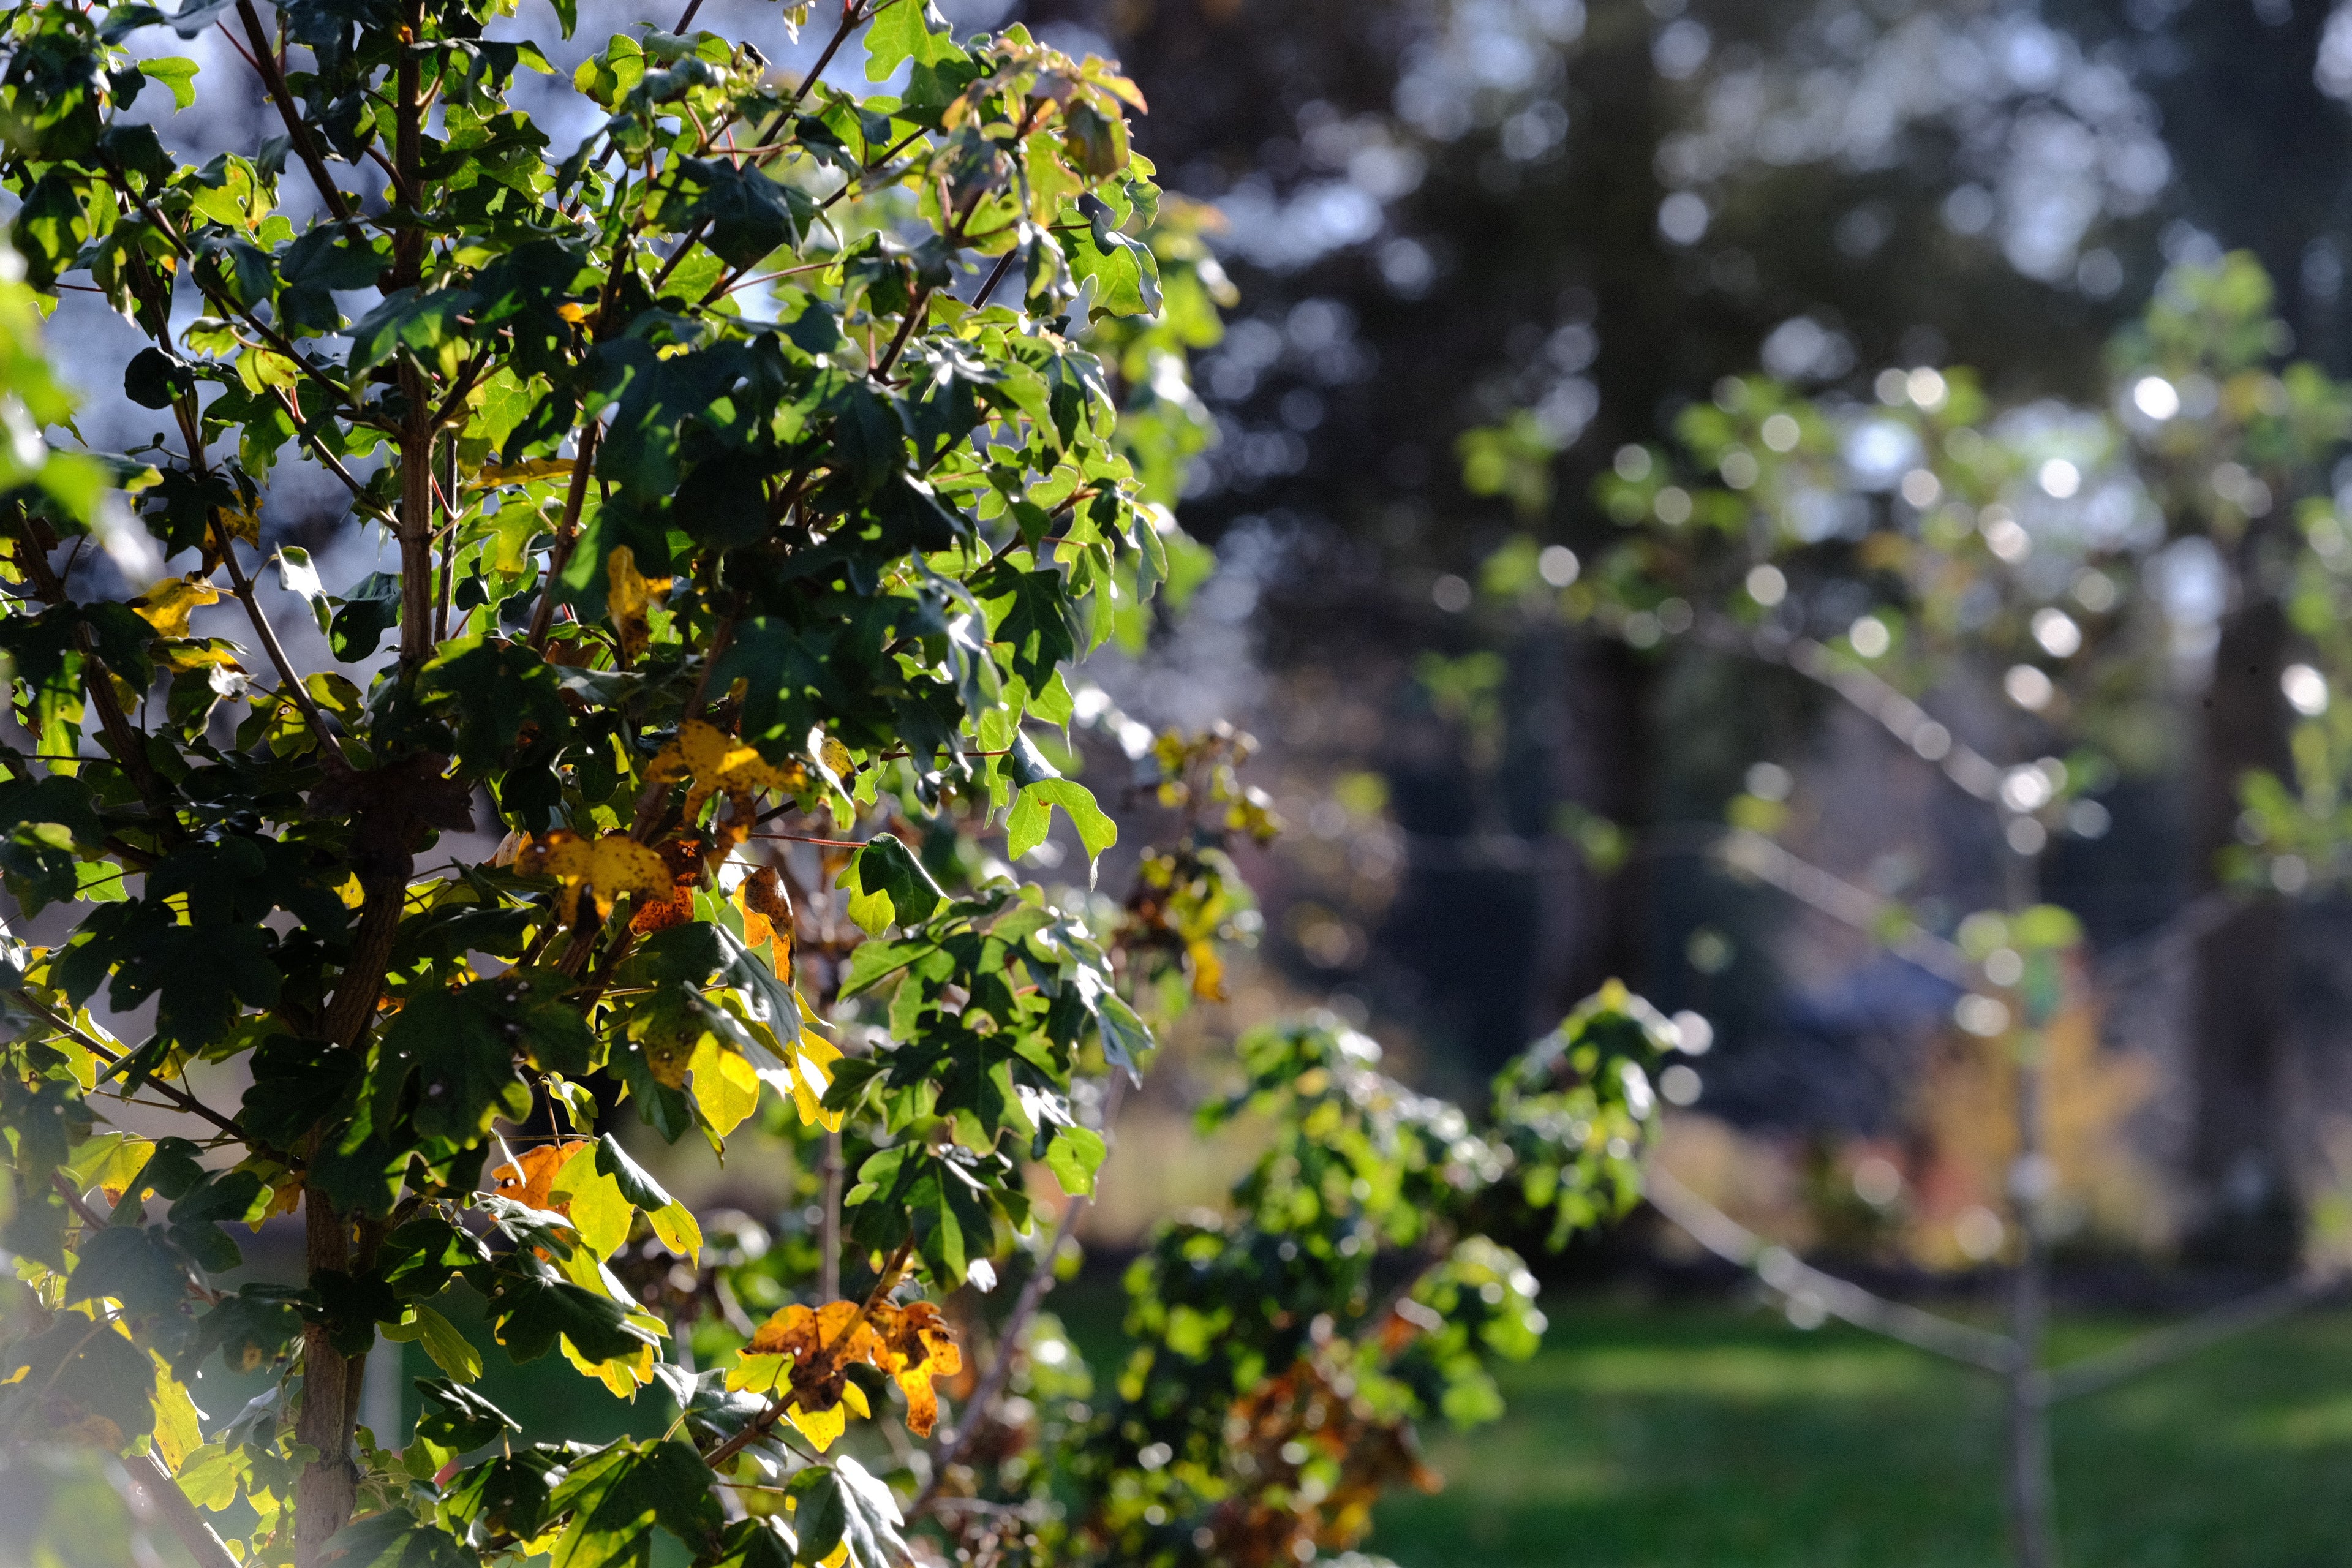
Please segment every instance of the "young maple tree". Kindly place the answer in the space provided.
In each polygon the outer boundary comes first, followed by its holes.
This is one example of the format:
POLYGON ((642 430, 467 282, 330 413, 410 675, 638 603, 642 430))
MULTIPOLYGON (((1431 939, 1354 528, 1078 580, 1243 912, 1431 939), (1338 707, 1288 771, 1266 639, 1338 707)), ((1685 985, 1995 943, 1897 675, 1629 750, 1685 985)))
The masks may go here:
POLYGON ((1232 1225, 1171 1229, 1137 1278, 1138 1386, 1104 1411, 1043 1384, 1053 1330, 1037 1307, 1107 1147, 1102 1130, 1167 998, 1212 994, 1246 899, 1223 845, 1273 830, 1231 732, 1149 742, 1065 669, 1109 637, 1137 638, 1184 542, 1165 506, 1205 429, 1184 386, 1183 353, 1215 340, 1222 277, 1127 140, 1137 92, 1114 68, 1009 32, 958 43, 919 0, 848 0, 814 69, 787 82, 751 42, 646 25, 614 37, 570 78, 596 128, 566 150, 518 102, 541 50, 484 35, 513 7, 487 0, 294 0, 268 26, 252 0, 91 8, 42 0, 9 9, 0 116, 23 274, 0 298, 16 439, 0 451, 0 644, 24 740, 0 749, 0 877, 52 942, 8 940, 0 1079, 15 1294, 0 1360, 0 1476, 39 1554, 123 1561, 74 1450, 114 1455, 197 1562, 419 1564, 646 1563, 664 1531, 707 1565, 939 1558, 1269 1562, 1355 1541, 1419 1414, 1490 1414, 1483 1358, 1531 1346, 1531 1279, 1475 1229, 1491 1215, 1543 1210, 1566 1232, 1622 1206, 1661 1023, 1622 994, 1594 1004, 1509 1082, 1489 1131, 1371 1073, 1360 1041, 1314 1029, 1257 1038, 1244 1062, 1287 1142, 1241 1191, 1232 1225), (30 315, 72 273, 147 334, 122 384, 169 431, 127 455, 42 450, 69 408, 34 355, 30 315), (679 1413, 661 1437, 535 1444, 475 1388, 482 1353, 445 1311, 465 1290, 515 1361, 555 1352, 619 1395, 656 1389, 679 1413), (620 1110, 667 1141, 769 1135, 793 1145, 815 1224, 782 1238, 676 1202, 601 1122, 620 1110), (1174 830, 1124 904, 1020 879, 1059 809, 1091 860, 1118 829, 1066 766, 1074 722, 1118 735, 1174 830), (194 63, 131 47, 218 25, 238 47, 283 134, 192 165, 138 110, 197 93, 194 63), (331 594, 309 553, 264 536, 272 481, 305 469, 348 491, 349 524, 395 543, 398 566, 331 594), (439 1368, 406 1435, 360 1426, 362 1368, 382 1341, 415 1343, 439 1368), (299 1211, 308 1247, 299 1283, 222 1282, 243 1260, 226 1225, 299 1211), (1039 1255, 987 1358, 941 1303, 1030 1247, 1039 1255), (209 1434, 188 1384, 214 1358, 268 1387, 209 1434), (862 1441, 892 1398, 929 1453, 862 1441), (178 1136, 107 1127, 121 1100, 173 1113, 178 1136), (821 73, 855 39, 877 90, 843 89, 821 73), (254 1523, 233 1556, 205 1516, 243 1502, 254 1523), (968 1418, 939 1432, 939 1384, 971 1379, 968 1418), (1041 1183, 1069 1194, 1057 1228, 1034 1223, 1041 1183), (270 616, 306 604, 319 636, 289 638, 270 616))

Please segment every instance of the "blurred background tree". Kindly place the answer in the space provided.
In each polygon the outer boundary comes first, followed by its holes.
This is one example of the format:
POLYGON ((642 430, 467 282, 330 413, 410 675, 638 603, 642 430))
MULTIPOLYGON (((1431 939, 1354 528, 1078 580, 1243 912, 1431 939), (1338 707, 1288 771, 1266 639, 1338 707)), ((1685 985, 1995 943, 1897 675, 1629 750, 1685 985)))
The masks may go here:
MULTIPOLYGON (((1762 952, 1759 904, 1682 856, 1591 838, 1714 814, 1759 752, 1801 747, 1821 715, 1814 695, 1676 656, 1652 658, 1546 624, 1501 632, 1465 616, 1479 562, 1524 526, 1567 574, 1614 534, 1589 494, 1622 447, 1665 434, 1725 376, 1760 368, 1808 392, 1868 396, 1881 371, 1974 364, 1998 402, 2101 404, 2105 345, 2171 265, 2248 248, 2277 285, 2278 342, 2339 374, 2352 351, 2340 300, 2352 21, 2318 5, 1694 4, 1675 0, 1465 0, 1284 6, 1276 20, 1242 0, 1035 0, 1022 15, 1137 59, 1155 110, 1146 141, 1176 187, 1223 210, 1218 248, 1245 302, 1200 380, 1224 435, 1196 478, 1186 517, 1222 551, 1204 608, 1255 630, 1258 666, 1222 673, 1255 700, 1298 800, 1347 784, 1320 824, 1284 862, 1268 920, 1290 974, 1409 1023, 1434 1071, 1471 1076, 1606 973, 1637 974, 1664 1003, 1704 1005, 1727 1039, 1709 1102, 1748 1121, 1883 1122, 1927 1005, 1906 978, 1865 963, 1762 952), (1497 433, 1470 458, 1466 489, 1455 447, 1467 430, 1497 433)), ((2297 960, 2328 918, 2253 900, 2198 934, 2179 1035, 2168 1158, 2181 1180, 2184 1238, 2207 1260, 2276 1268, 2294 1253, 2317 1133, 2287 1103, 2318 1056, 2341 1054, 2322 1013, 2289 1004, 2328 968, 2297 960)), ((2112 799, 2116 833, 2053 866, 2105 945, 2148 933, 2215 883, 2215 856, 2237 839, 2239 774, 2288 763, 2279 587, 2251 559, 2223 584, 2178 573, 2177 613, 2206 677, 2170 687, 2157 743, 2112 799)), ((1965 909, 1986 900, 1966 885, 1937 889, 1965 909)))

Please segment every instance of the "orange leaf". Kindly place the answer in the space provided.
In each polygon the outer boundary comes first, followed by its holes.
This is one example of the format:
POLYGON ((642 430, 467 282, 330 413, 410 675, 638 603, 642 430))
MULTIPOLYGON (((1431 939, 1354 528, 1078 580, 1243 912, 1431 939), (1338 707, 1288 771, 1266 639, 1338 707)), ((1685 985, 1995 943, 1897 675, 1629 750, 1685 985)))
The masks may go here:
POLYGON ((584 1139, 539 1146, 523 1152, 513 1163, 502 1164, 491 1172, 494 1194, 535 1208, 566 1214, 569 1206, 554 1204, 551 1190, 568 1161, 594 1146, 594 1140, 584 1139))

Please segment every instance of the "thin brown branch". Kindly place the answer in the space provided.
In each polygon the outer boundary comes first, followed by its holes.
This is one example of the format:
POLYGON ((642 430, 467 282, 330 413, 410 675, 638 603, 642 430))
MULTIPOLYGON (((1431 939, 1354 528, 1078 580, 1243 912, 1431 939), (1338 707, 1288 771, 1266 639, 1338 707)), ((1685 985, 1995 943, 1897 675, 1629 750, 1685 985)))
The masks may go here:
POLYGON ((1956 944, 1920 928, 1896 902, 1845 881, 1796 856, 1773 840, 1751 830, 1734 828, 1724 834, 1718 851, 1728 868, 1775 888, 1811 908, 1878 940, 1904 959, 1965 989, 1984 984, 1979 964, 1956 944))
POLYGON ((320 755, 331 773, 349 773, 354 770, 322 712, 296 671, 257 598, 253 584, 236 559, 234 540, 215 511, 210 519, 236 595, 281 679, 281 691, 295 704, 320 748, 320 755))
POLYGON ((857 841, 782 833, 754 831, 748 835, 751 838, 781 840, 813 844, 824 847, 848 848, 863 848, 867 846, 862 841, 857 841))
POLYGON ((820 1168, 823 1189, 819 1243, 819 1299, 829 1301, 839 1296, 842 1204, 846 1170, 841 1131, 836 1128, 826 1131, 820 1168))
POLYGON ((198 1568, 239 1568, 239 1563, 157 1456, 152 1453, 126 1458, 123 1461, 134 1486, 162 1517, 198 1568))
MULTIPOLYGON (((123 1059, 121 1054, 102 1044, 25 990, 14 990, 6 994, 111 1066, 123 1059)), ((207 1121, 226 1133, 243 1142, 247 1133, 236 1121, 213 1110, 191 1095, 159 1079, 150 1079, 150 1086, 181 1110, 207 1121)))
POLYGON ((556 603, 558 579, 567 568, 577 541, 579 523, 593 467, 602 422, 591 416, 582 425, 563 510, 560 519, 539 601, 535 607, 529 635, 530 647, 535 651, 542 651, 551 626, 556 603))
POLYGON ((250 0, 238 0, 237 11, 252 49, 249 62, 259 75, 289 133, 293 147, 331 212, 340 220, 348 220, 354 215, 343 194, 338 190, 304 120, 294 102, 284 76, 250 0))
POLYGON ((107 1229, 109 1222, 106 1217, 96 1213, 62 1173, 53 1172, 51 1179, 54 1189, 61 1195, 90 1232, 107 1229))

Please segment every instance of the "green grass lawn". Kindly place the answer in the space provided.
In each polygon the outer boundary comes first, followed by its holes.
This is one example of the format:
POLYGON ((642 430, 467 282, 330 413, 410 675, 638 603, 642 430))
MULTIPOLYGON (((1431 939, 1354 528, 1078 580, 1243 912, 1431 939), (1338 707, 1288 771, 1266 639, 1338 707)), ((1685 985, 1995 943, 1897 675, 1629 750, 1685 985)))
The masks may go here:
MULTIPOLYGON (((1801 1333, 1777 1316, 1717 1307, 1621 1308, 1560 1301, 1541 1354, 1503 1374, 1509 1415, 1466 1436, 1430 1434, 1429 1457, 1448 1479, 1436 1497, 1404 1496, 1383 1506, 1370 1547, 1412 1568, 1980 1568, 2004 1563, 2000 1391, 1990 1379, 1842 1326, 1801 1333)), ((2352 1563, 2352 1315, 2336 1312, 2275 1326, 2055 1413, 2054 1445, 2063 1547, 2067 1568, 2289 1568, 2352 1563)), ((2135 1325, 2105 1322, 2063 1329, 2057 1351, 2070 1357, 2120 1341, 2135 1325)))

